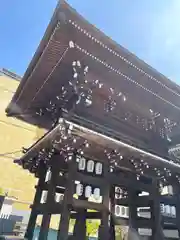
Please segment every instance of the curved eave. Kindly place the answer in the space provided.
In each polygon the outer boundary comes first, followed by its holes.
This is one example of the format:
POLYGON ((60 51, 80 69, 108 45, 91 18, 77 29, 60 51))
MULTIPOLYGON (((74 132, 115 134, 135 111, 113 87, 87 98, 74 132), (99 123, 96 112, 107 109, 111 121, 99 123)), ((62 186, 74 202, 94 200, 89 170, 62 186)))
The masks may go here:
MULTIPOLYGON (((115 139, 97 132, 91 130, 68 121, 61 119, 61 121, 58 126, 57 126, 51 131, 50 131, 29 149, 26 153, 20 160, 21 161, 28 162, 29 159, 35 157, 42 149, 48 147, 52 147, 53 143, 57 136, 59 137, 61 127, 65 127, 68 136, 72 139, 72 136, 77 137, 79 141, 80 138, 87 140, 90 143, 89 158, 92 158, 91 152, 93 152, 93 146, 99 146, 98 151, 102 151, 99 156, 101 156, 105 149, 109 149, 110 151, 115 150, 121 153, 124 152, 129 156, 140 161, 142 159, 146 162, 151 166, 163 170, 166 168, 174 174, 180 174, 180 164, 175 163, 169 160, 136 147, 121 141, 115 139), (69 136, 68 129, 71 129, 71 133, 69 136), (92 150, 91 148, 92 145, 92 150)), ((120 167, 126 166, 127 158, 126 163, 120 162, 120 167)), ((56 147, 62 149, 63 140, 60 145, 56 147)), ((151 171, 149 171, 149 175, 151 175, 151 171)), ((81 144, 80 146, 82 146, 82 142, 81 144)))
POLYGON ((110 38, 108 37, 94 26, 88 22, 64 1, 60 1, 57 6, 55 10, 54 14, 42 39, 38 48, 32 59, 16 92, 13 97, 11 102, 7 108, 6 111, 7 113, 12 115, 17 114, 17 112, 13 112, 13 108, 12 105, 16 102, 17 98, 19 98, 21 92, 28 78, 33 71, 38 61, 50 38, 55 27, 60 19, 59 18, 59 13, 62 12, 68 17, 71 17, 71 19, 76 21, 76 22, 80 23, 80 26, 85 29, 92 34, 95 38, 100 40, 106 45, 110 48, 123 55, 128 59, 130 58, 132 63, 133 62, 136 66, 137 63, 143 69, 153 76, 153 75, 159 78, 160 81, 165 84, 170 88, 177 92, 179 95, 180 91, 179 86, 178 86, 174 83, 153 69, 151 67, 124 48, 115 42, 110 38))
POLYGON ((13 113, 12 110, 13 109, 11 106, 16 100, 23 89, 24 85, 25 85, 28 78, 32 72, 37 63, 37 62, 46 46, 58 21, 58 13, 60 10, 62 3, 60 0, 56 8, 48 26, 38 47, 32 59, 29 64, 19 85, 10 103, 6 109, 6 112, 11 114, 13 115, 17 113, 13 113))

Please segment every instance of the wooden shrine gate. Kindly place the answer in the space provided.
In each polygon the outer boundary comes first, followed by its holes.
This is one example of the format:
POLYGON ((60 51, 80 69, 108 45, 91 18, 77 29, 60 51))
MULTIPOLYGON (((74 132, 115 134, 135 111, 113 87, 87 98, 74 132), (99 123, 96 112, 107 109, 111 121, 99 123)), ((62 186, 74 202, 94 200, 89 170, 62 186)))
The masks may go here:
MULTIPOLYGON (((51 217, 54 214, 61 216, 57 238, 64 240, 68 239, 68 235, 70 219, 76 219, 72 239, 86 240, 86 219, 99 219, 101 223, 99 227, 98 236, 99 240, 106 240, 115 239, 115 226, 120 225, 129 225, 129 231, 137 231, 143 228, 152 230, 151 240, 164 239, 163 229, 169 228, 179 229, 180 224, 179 219, 179 192, 178 194, 179 185, 174 184, 174 196, 161 196, 160 182, 157 178, 144 175, 138 175, 124 168, 117 164, 117 160, 113 161, 107 158, 97 158, 100 152, 96 145, 96 158, 92 158, 92 153, 95 149, 95 144, 102 142, 105 144, 102 139, 98 141, 93 143, 93 139, 97 133, 91 132, 87 129, 83 129, 79 126, 64 121, 46 135, 25 153, 22 159, 16 161, 39 178, 31 214, 26 234, 27 239, 32 239, 37 217, 39 215, 43 216, 39 235, 39 239, 47 239, 51 217), (162 210, 162 203, 167 204, 172 206, 174 215, 163 217, 162 210), (120 206, 125 206, 129 208, 128 218, 123 218, 120 213, 120 206), (147 217, 141 216, 139 209, 143 209, 147 208, 151 216, 147 217), (79 140, 76 142, 72 136, 75 136, 79 140), (82 145, 82 138, 86 140, 82 145), (71 146, 73 140, 75 145, 71 146), (146 191, 146 195, 141 193, 146 191)), ((127 157, 123 155, 123 161, 128 161, 127 157)), ((109 139, 106 144, 110 144, 111 139, 109 139)))
POLYGON ((129 229, 137 232, 141 228, 148 228, 152 230, 151 240, 164 240, 163 229, 167 228, 176 228, 180 232, 180 149, 179 144, 180 120, 180 93, 179 86, 160 74, 121 46, 116 43, 106 36, 94 26, 90 24, 64 1, 60 1, 56 9, 45 34, 10 103, 6 110, 8 116, 14 116, 39 127, 50 131, 26 151, 23 157, 16 161, 39 178, 31 215, 26 235, 29 240, 33 239, 33 232, 38 214, 43 215, 39 238, 43 240, 47 238, 51 214, 61 214, 57 239, 67 240, 70 218, 76 219, 72 238, 81 240, 86 238, 86 219, 99 219, 101 223, 98 230, 98 239, 103 240, 115 240, 115 226, 119 224, 127 224, 129 229), (161 188, 168 185, 173 186, 173 197, 161 197, 161 188), (128 219, 122 219, 119 212, 119 206, 128 206, 129 215, 128 219), (172 218, 161 214, 163 207, 162 203, 169 205, 173 214, 172 218), (148 208, 149 218, 142 216, 141 208, 148 208), (49 180, 45 180, 47 171, 51 172, 49 180), (173 131, 177 132, 176 141, 173 140, 173 131), (147 192, 148 196, 142 196, 143 191, 147 192), (63 194, 62 200, 58 194, 63 194))

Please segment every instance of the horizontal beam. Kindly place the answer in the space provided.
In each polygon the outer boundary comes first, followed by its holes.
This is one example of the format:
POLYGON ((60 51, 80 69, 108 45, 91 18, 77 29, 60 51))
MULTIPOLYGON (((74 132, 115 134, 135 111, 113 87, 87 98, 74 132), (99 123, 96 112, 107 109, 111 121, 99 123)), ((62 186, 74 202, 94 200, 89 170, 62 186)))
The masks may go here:
MULTIPOLYGON (((88 219, 101 219, 101 214, 102 216, 101 212, 86 212, 84 213, 87 220, 88 219)), ((76 219, 76 218, 78 214, 73 212, 72 214, 71 212, 71 217, 72 219, 76 219)))
POLYGON ((152 185, 151 184, 147 184, 143 183, 140 181, 133 179, 135 178, 131 179, 132 178, 126 178, 120 174, 117 176, 114 174, 113 173, 109 173, 107 177, 111 184, 117 186, 124 186, 128 188, 128 189, 132 189, 144 191, 151 192, 152 189, 152 185))
MULTIPOLYGON (((136 221, 135 219, 135 223, 138 229, 139 228, 150 228, 152 227, 152 223, 153 223, 151 219, 144 218, 140 217, 137 217, 136 221)), ((128 226, 129 224, 129 218, 117 217, 114 214, 113 218, 115 222, 116 225, 123 225, 128 226)))
POLYGON ((109 209, 107 209, 103 206, 104 205, 100 203, 90 202, 86 200, 73 199, 72 204, 73 210, 78 211, 80 209, 89 209, 99 211, 107 211, 108 213, 109 209))
MULTIPOLYGON (((137 207, 145 207, 150 206, 151 202, 151 196, 139 196, 138 198, 137 196, 135 203, 137 207)), ((171 205, 175 206, 176 205, 176 201, 175 197, 171 196, 161 196, 160 199, 160 203, 167 205, 171 205)), ((117 205, 128 206, 129 204, 128 198, 123 198, 121 199, 115 199, 115 202, 117 205)))
POLYGON ((174 216, 174 218, 166 216, 162 216, 162 221, 164 226, 171 225, 177 225, 177 220, 174 216))
MULTIPOLYGON (((33 206, 34 210, 36 210, 40 215, 45 213, 52 214, 60 214, 62 209, 62 203, 58 203, 54 202, 53 204, 48 205, 45 203, 41 204, 43 203, 38 204, 33 206)), ((32 205, 29 207, 32 208, 32 205)))
MULTIPOLYGON (((64 194, 65 190, 65 188, 56 187, 56 193, 64 194)), ((48 185, 49 184, 45 183, 42 185, 42 189, 46 191, 48 190, 48 185)), ((35 189, 37 189, 37 185, 36 184, 35 189)), ((63 186, 62 185, 62 187, 63 187, 63 186)))
POLYGON ((61 123, 58 125, 51 131, 47 134, 32 147, 31 147, 23 157, 22 159, 30 158, 31 157, 44 147, 46 147, 47 143, 50 140, 54 139, 57 133, 59 133, 59 130, 62 125, 67 127, 71 126, 72 130, 73 128, 72 135, 73 135, 81 137, 83 134, 83 138, 88 139, 86 140, 93 141, 97 146, 97 144, 104 148, 107 146, 111 149, 117 149, 122 148, 128 150, 131 154, 138 155, 141 159, 142 155, 143 157, 149 164, 154 165, 159 167, 163 166, 163 168, 165 167, 176 173, 180 173, 180 165, 172 162, 167 159, 158 156, 148 152, 136 147, 130 145, 124 142, 107 136, 84 127, 78 125, 74 123, 61 119, 61 123))
POLYGON ((77 172, 75 176, 75 180, 77 180, 83 183, 88 184, 93 184, 91 185, 99 187, 104 186, 105 182, 106 181, 102 178, 97 176, 92 176, 78 172, 77 172))

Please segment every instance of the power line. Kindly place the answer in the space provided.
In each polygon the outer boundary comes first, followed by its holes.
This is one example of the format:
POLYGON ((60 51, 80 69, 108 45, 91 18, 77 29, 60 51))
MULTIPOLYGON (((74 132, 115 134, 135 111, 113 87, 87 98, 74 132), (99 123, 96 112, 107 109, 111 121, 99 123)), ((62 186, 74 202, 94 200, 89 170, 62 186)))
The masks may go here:
POLYGON ((17 153, 22 152, 22 150, 16 150, 18 151, 10 152, 6 152, 1 154, 0 152, 0 157, 5 156, 6 156, 17 153))
POLYGON ((2 123, 16 127, 26 130, 33 132, 34 131, 30 129, 25 127, 20 126, 14 123, 10 123, 6 121, 0 120, 0 123, 2 123))

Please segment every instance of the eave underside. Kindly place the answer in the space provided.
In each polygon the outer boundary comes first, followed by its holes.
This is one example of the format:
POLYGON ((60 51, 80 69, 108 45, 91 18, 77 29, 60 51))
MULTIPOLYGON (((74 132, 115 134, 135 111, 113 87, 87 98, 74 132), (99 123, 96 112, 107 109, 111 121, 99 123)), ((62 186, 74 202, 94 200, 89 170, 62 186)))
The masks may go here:
MULTIPOLYGON (((126 126, 132 134, 125 132, 123 135, 139 139, 141 145, 143 142, 150 148, 155 148, 155 145, 159 144, 158 148, 165 153, 167 146, 163 149, 164 140, 161 140, 157 134, 147 133, 145 127, 143 130, 134 125, 133 118, 130 124, 121 115, 123 111, 126 114, 133 114, 147 119, 151 118, 150 114, 150 110, 160 114, 159 120, 156 122, 157 128, 161 130, 164 119, 168 117, 173 121, 179 123, 180 113, 180 103, 179 99, 180 93, 179 87, 152 69, 133 55, 121 47, 105 36, 93 26, 88 23, 71 8, 65 3, 58 5, 58 6, 41 43, 22 80, 19 87, 12 100, 7 110, 8 114, 18 116, 26 121, 42 126, 50 126, 51 122, 46 117, 46 121, 36 116, 37 109, 44 107, 60 93, 60 89, 72 78, 72 62, 77 59, 89 67, 88 81, 92 82, 93 80, 97 79, 104 84, 107 91, 103 93, 95 92, 94 97, 96 105, 89 109, 80 107, 73 112, 69 118, 77 122, 77 118, 81 120, 81 124, 86 122, 85 119, 92 123, 101 125, 114 131, 123 132, 126 126), (127 99, 125 103, 121 102, 118 98, 119 107, 116 113, 106 116, 101 110, 102 102, 104 101, 103 97, 108 95, 108 89, 115 88, 118 92, 122 92, 127 99), (73 41, 75 48, 69 48, 69 41, 73 41)), ((61 108, 64 103, 58 107, 61 108)))
MULTIPOLYGON (((27 150, 26 154, 19 160, 16 162, 19 162, 31 171, 35 173, 38 169, 38 165, 40 161, 44 161, 48 156, 52 154, 52 149, 56 149, 62 153, 67 157, 73 152, 76 151, 79 155, 83 154, 87 159, 93 159, 97 161, 104 162, 109 161, 109 163, 112 167, 130 172, 142 176, 152 178, 157 178, 163 181, 164 177, 169 183, 172 181, 178 181, 180 174, 180 165, 176 163, 169 159, 162 158, 159 156, 152 154, 141 149, 137 148, 125 143, 106 136, 99 133, 86 128, 80 126, 68 121, 61 119, 61 123, 55 128, 48 133, 43 137, 40 140, 27 150), (45 154, 44 156, 41 154, 45 154)), ((57 154, 57 162, 60 159, 59 154, 57 154)), ((48 165, 48 159, 47 162, 48 165)))

